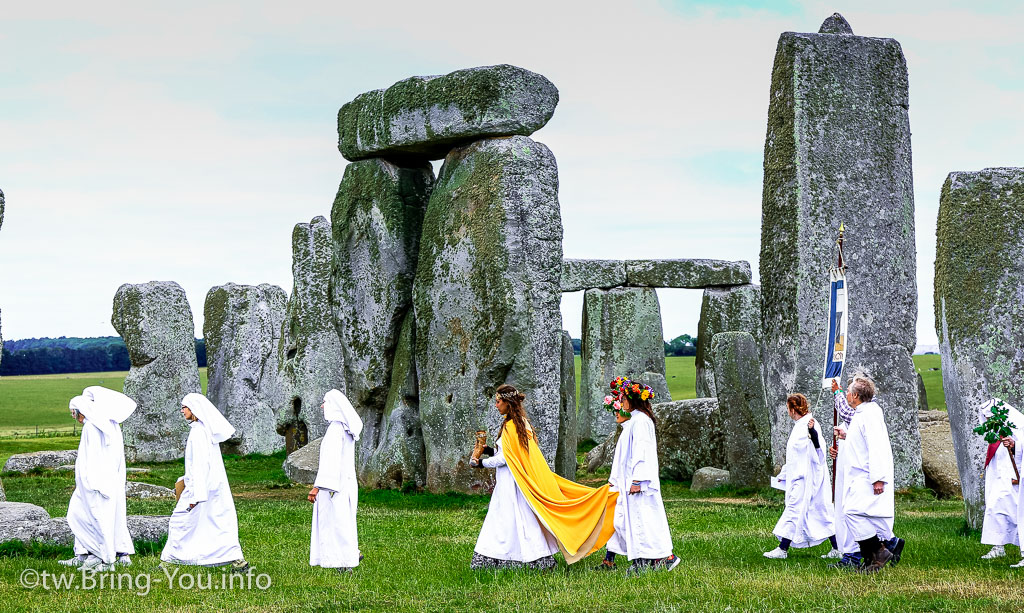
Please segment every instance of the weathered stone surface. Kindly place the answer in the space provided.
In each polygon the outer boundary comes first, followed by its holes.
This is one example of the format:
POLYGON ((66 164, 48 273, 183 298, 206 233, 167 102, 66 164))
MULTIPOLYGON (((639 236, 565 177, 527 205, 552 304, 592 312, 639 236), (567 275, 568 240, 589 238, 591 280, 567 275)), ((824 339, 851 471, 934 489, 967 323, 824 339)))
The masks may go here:
MULTIPOLYGON (((144 541, 154 543, 167 536, 170 516, 130 515, 126 517, 128 530, 134 542, 144 541)), ((58 517, 38 525, 36 533, 33 538, 40 541, 69 546, 73 545, 74 535, 67 522, 66 517, 58 517)))
POLYGON ((562 264, 561 287, 561 292, 572 292, 590 289, 608 289, 626 284, 625 262, 621 260, 564 259, 562 264))
POLYGON ((204 336, 206 343, 208 371, 208 387, 207 396, 235 428, 235 434, 221 445, 222 452, 243 455, 256 453, 270 454, 284 447, 284 438, 276 432, 276 410, 286 403, 287 397, 277 358, 287 301, 286 293, 279 287, 267 284, 252 286, 229 283, 211 288, 206 297, 204 309, 204 336))
POLYGON ((140 284, 124 284, 116 292, 113 303, 112 325, 125 341, 132 365, 124 383, 124 393, 137 403, 137 410, 122 425, 126 459, 130 462, 157 462, 183 458, 188 426, 180 414, 181 401, 186 394, 201 391, 194 336, 195 332, 191 309, 184 291, 176 282, 152 282, 140 284))
POLYGON ((942 189, 938 219, 934 293, 936 326, 942 360, 943 385, 962 486, 968 525, 979 529, 984 515, 984 480, 979 477, 984 461, 986 443, 971 430, 978 425, 978 407, 994 396, 1019 409, 1024 406, 1024 380, 1020 375, 1024 367, 1024 305, 1020 297, 1024 283, 1024 168, 990 168, 979 172, 950 172, 942 189))
POLYGON ((437 491, 474 489, 486 470, 471 470, 467 460, 478 428, 495 434, 501 418, 493 406, 493 391, 504 382, 514 385, 526 395, 525 409, 539 437, 540 447, 550 465, 555 461, 558 439, 560 379, 561 326, 560 305, 561 248, 562 228, 557 195, 558 181, 555 159, 547 147, 520 135, 508 138, 482 140, 450 152, 442 168, 427 208, 414 291, 419 398, 427 461, 427 489, 437 491))
POLYGON ((691 484, 691 491, 705 491, 727 484, 731 482, 731 476, 729 471, 712 467, 704 467, 699 469, 694 473, 691 484))
POLYGON ((371 159, 348 164, 332 209, 334 264, 332 275, 332 303, 334 322, 344 353, 346 394, 361 417, 364 426, 357 450, 360 465, 376 450, 392 377, 391 369, 402 321, 411 310, 412 288, 418 256, 423 216, 433 185, 434 175, 427 161, 411 168, 404 168, 380 159, 371 159))
POLYGON ((335 327, 330 294, 333 259, 333 245, 330 222, 318 215, 308 224, 300 223, 295 226, 292 235, 292 268, 294 287, 289 299, 278 352, 279 367, 288 393, 287 400, 278 410, 276 431, 285 437, 285 445, 289 452, 296 450, 311 440, 322 437, 327 427, 321 407, 325 393, 333 388, 345 392, 344 360, 342 344, 335 327))
MULTIPOLYGON (((603 398, 608 394, 608 383, 617 376, 639 377, 646 372, 658 374, 663 378, 665 373, 665 353, 660 306, 654 288, 614 288, 610 290, 592 289, 584 293, 581 353, 580 405, 578 410, 579 438, 601 441, 615 428, 614 418, 604 408, 603 398)), ((663 402, 671 399, 667 395, 655 399, 663 402)))
MULTIPOLYGON (((713 357, 719 412, 725 438, 726 466, 730 473, 732 483, 742 486, 767 487, 770 477, 774 474, 771 449, 771 426, 760 369, 761 365, 759 348, 753 336, 746 332, 722 332, 713 337, 711 350, 713 357)), ((775 464, 781 466, 785 458, 775 458, 775 464)))
POLYGON ((671 397, 666 378, 664 374, 647 371, 636 377, 637 382, 643 383, 649 386, 655 394, 654 401, 658 403, 665 402, 671 402, 671 397))
POLYGON ((958 497, 962 495, 961 482, 954 450, 948 414, 942 411, 928 411, 919 411, 919 420, 922 449, 922 465, 925 478, 925 485, 943 497, 958 497))
POLYGON ((615 430, 598 445, 586 453, 584 460, 587 472, 594 472, 601 468, 610 468, 614 457, 614 453, 617 442, 622 430, 620 425, 616 424, 615 430))
POLYGON ((15 540, 19 540, 26 543, 35 538, 40 526, 44 526, 50 523, 50 517, 44 508, 32 504, 17 502, 0 502, 0 543, 15 540))
POLYGON ((355 160, 370 157, 436 159, 444 157, 451 149, 486 137, 520 135, 527 136, 543 127, 552 116, 558 101, 558 92, 555 86, 543 76, 518 67, 504 64, 460 70, 441 76, 413 77, 399 82, 386 89, 363 93, 342 107, 338 115, 339 149, 345 158, 355 160))
POLYGON ((164 497, 174 497, 174 490, 166 487, 135 481, 126 481, 126 497, 144 499, 164 497))
POLYGON ((741 331, 751 333, 760 348, 761 334, 761 294, 759 285, 748 284, 729 288, 713 287, 705 288, 698 327, 695 364, 696 368, 696 393, 698 397, 716 397, 714 367, 711 349, 712 338, 717 333, 731 331, 741 331))
POLYGON ((923 379, 920 373, 917 373, 918 406, 919 413, 922 411, 929 411, 926 388, 923 379))
POLYGON ((282 466, 284 472, 291 481, 304 484, 310 484, 314 483, 319 467, 319 459, 320 445, 322 441, 322 437, 314 440, 296 451, 289 453, 282 466))
POLYGON ((840 13, 835 13, 824 20, 819 30, 819 34, 844 34, 853 35, 852 27, 840 13))
POLYGON ((41 451, 11 455, 4 464, 3 471, 7 472, 26 473, 37 467, 55 469, 63 465, 69 464, 73 465, 77 458, 77 450, 60 450, 56 451, 41 451))
POLYGON ((691 478, 697 469, 710 465, 725 466, 725 439, 718 401, 711 398, 697 398, 653 405, 653 411, 658 421, 656 429, 658 444, 658 455, 661 478, 675 480, 686 480, 691 478))
POLYGON ((410 311, 406 316, 399 334, 392 365, 389 369, 392 378, 380 424, 378 441, 359 469, 360 480, 364 486, 374 488, 403 488, 407 486, 422 488, 426 485, 426 459, 422 427, 419 414, 419 395, 415 359, 415 323, 413 315, 410 311))
POLYGON ((744 261, 731 261, 704 259, 664 259, 660 260, 625 260, 626 278, 626 285, 637 287, 688 288, 704 288, 712 286, 730 286, 750 284, 752 278, 750 264, 744 261))
POLYGON ((555 471, 560 475, 569 479, 574 479, 577 467, 576 451, 578 442, 576 406, 575 357, 571 338, 568 332, 563 330, 561 336, 561 359, 560 368, 561 374, 560 397, 560 406, 558 428, 558 442, 555 460, 555 471))
POLYGON ((828 395, 820 393, 828 295, 828 269, 836 263, 835 237, 842 221, 846 227, 844 251, 851 291, 847 375, 860 367, 874 375, 896 455, 896 486, 922 485, 915 374, 910 356, 916 344, 917 297, 914 210, 906 64, 898 41, 890 39, 784 32, 780 37, 774 62, 764 160, 762 236, 760 262, 764 370, 769 406, 773 411, 773 456, 782 456, 792 423, 786 414, 785 397, 794 391, 806 394, 818 411, 825 432, 833 425, 828 395))

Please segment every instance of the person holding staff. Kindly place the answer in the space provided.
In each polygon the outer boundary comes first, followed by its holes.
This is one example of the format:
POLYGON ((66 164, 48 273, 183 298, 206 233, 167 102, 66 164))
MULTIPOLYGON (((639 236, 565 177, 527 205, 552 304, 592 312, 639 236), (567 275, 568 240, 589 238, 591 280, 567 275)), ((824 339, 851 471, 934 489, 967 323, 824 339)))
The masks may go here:
MULTIPOLYGON (((1014 469, 1014 463, 1018 467, 1022 465, 1022 447, 1019 443, 1024 425, 1024 416, 1014 408, 994 398, 979 408, 979 423, 983 424, 993 416, 993 408, 997 406, 1007 410, 1007 425, 1013 433, 1009 436, 1004 436, 988 446, 985 464, 985 512, 981 537, 981 543, 993 546, 981 559, 993 559, 1006 556, 1005 545, 1020 545, 1018 514, 1020 507, 1020 489, 1018 471, 1014 469)), ((1024 554, 1022 560, 1015 567, 1024 567, 1024 554)))

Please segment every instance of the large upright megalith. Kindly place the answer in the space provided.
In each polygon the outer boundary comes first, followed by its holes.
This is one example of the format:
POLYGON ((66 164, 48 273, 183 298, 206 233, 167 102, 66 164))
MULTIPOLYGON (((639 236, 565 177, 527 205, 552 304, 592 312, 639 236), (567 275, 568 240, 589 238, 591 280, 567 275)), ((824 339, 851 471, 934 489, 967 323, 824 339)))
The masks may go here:
MULTIPOLYGON (((773 473, 771 442, 771 426, 760 369, 761 361, 759 345, 749 332, 732 331, 715 334, 712 339, 710 351, 713 357, 718 403, 725 445, 726 468, 730 474, 730 482, 739 486, 766 487, 773 473)), ((777 459, 775 464, 782 465, 785 459, 777 459)))
POLYGON ((284 404, 286 394, 280 374, 277 353, 287 302, 287 295, 280 287, 267 284, 256 286, 229 283, 209 289, 204 306, 204 337, 206 342, 208 383, 207 396, 235 428, 235 434, 221 445, 223 452, 244 455, 255 453, 270 454, 284 447, 284 439, 276 430, 276 409, 284 404))
POLYGON ((293 290, 289 298, 277 355, 287 394, 286 402, 279 406, 276 420, 278 433, 285 437, 286 448, 291 452, 322 436, 327 427, 321 407, 325 393, 333 388, 345 391, 345 381, 343 349, 334 322, 330 293, 333 259, 333 245, 330 221, 319 215, 308 223, 297 224, 292 233, 293 271, 293 290))
POLYGON ((124 393, 136 401, 138 406, 132 417, 122 424, 126 457, 129 462, 157 462, 177 459, 184 456, 187 425, 181 415, 181 401, 187 393, 201 392, 194 336, 195 332, 192 314, 185 292, 176 282, 152 282, 140 284, 123 284, 114 296, 111 323, 124 340, 130 357, 131 367, 124 384, 124 393))
POLYGON ((434 179, 430 164, 425 162, 407 168, 379 159, 368 159, 347 165, 332 210, 334 263, 331 281, 334 323, 344 351, 346 394, 362 418, 364 427, 358 446, 358 456, 365 459, 377 445, 379 431, 392 381, 392 366, 402 322, 411 311, 412 287, 416 269, 423 217, 434 179))
POLYGON ((713 337, 718 333, 730 331, 741 331, 751 333, 760 346, 761 332, 761 294, 759 285, 747 284, 731 287, 708 287, 704 291, 698 326, 698 330, 695 363, 696 371, 696 397, 715 397, 717 393, 715 385, 715 371, 711 346, 713 337))
MULTIPOLYGON (((609 393, 608 383, 618 375, 639 379, 647 372, 665 377, 665 354, 660 307, 655 289, 618 287, 609 290, 593 289, 585 291, 583 312, 580 391, 578 412, 579 436, 581 440, 589 439, 600 442, 615 430, 616 424, 611 415, 603 409, 603 399, 609 393)), ((656 402, 666 402, 672 399, 658 395, 656 402)))
POLYGON ((980 476, 984 463, 986 443, 971 431, 978 423, 978 408, 995 396, 1018 408, 1024 407, 1024 304, 1020 297, 1024 286, 1024 168, 989 168, 976 172, 954 172, 949 174, 942 189, 938 219, 934 285, 935 324, 941 350, 943 385, 968 522, 974 529, 980 528, 984 514, 984 481, 980 476))
POLYGON ((892 441, 898 488, 923 483, 917 415, 917 387, 911 355, 916 342, 916 264, 907 67, 897 40, 855 36, 841 17, 832 16, 817 34, 787 32, 780 35, 773 69, 764 160, 763 213, 760 265, 764 343, 764 378, 773 419, 773 453, 780 458, 790 430, 784 399, 791 391, 808 394, 826 431, 831 425, 830 395, 820 392, 828 303, 828 270, 836 261, 835 238, 841 222, 846 226, 845 254, 850 298, 849 342, 846 373, 864 369, 875 379, 892 441))
POLYGON ((513 384, 526 394, 525 407, 549 464, 555 462, 558 440, 561 339, 560 293, 562 227, 557 196, 558 183, 555 159, 547 147, 524 136, 481 140, 450 151, 438 176, 423 223, 423 233, 413 293, 416 324, 416 364, 419 377, 419 404, 426 454, 426 488, 432 491, 468 490, 480 479, 467 463, 477 429, 487 429, 491 443, 502 418, 494 408, 494 391, 503 383, 513 384))
POLYGON ((575 356, 571 338, 568 332, 563 330, 561 334, 561 353, 560 368, 561 372, 560 403, 558 434, 558 444, 554 465, 555 471, 562 476, 570 479, 574 479, 577 467, 576 455, 578 439, 578 430, 576 406, 575 356))

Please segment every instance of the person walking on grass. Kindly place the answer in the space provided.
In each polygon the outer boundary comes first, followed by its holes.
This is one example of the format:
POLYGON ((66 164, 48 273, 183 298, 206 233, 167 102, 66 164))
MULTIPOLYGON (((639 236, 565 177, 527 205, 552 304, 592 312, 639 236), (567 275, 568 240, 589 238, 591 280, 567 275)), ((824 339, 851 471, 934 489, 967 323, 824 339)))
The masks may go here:
POLYGON ((343 573, 351 573, 362 559, 358 545, 356 520, 358 493, 358 484, 355 469, 355 444, 359 439, 363 424, 351 403, 341 391, 332 388, 325 396, 322 406, 325 419, 329 425, 320 445, 318 472, 308 499, 313 505, 310 557, 310 565, 336 569, 343 573))
POLYGON ((656 421, 651 404, 655 394, 649 386, 620 377, 610 383, 614 396, 611 406, 622 429, 616 444, 609 481, 612 491, 619 492, 614 514, 614 533, 608 541, 606 557, 596 569, 603 570, 614 570, 616 555, 625 555, 630 563, 627 576, 654 569, 673 570, 681 560, 673 554, 673 544, 661 495, 655 428, 656 421))
POLYGON ((809 403, 804 394, 790 394, 787 399, 788 414, 795 423, 787 443, 785 463, 778 476, 772 479, 772 486, 785 491, 785 508, 773 531, 779 542, 778 547, 762 555, 768 559, 787 559, 790 547, 802 548, 813 547, 828 540, 832 548, 825 558, 841 558, 836 539, 834 518, 835 512, 831 497, 828 465, 824 449, 824 438, 820 428, 809 411, 809 403))
MULTIPOLYGON (((1021 509, 1020 502, 1019 467, 1023 465, 1022 446, 1018 444, 1024 431, 1024 416, 1013 407, 994 398, 979 408, 979 423, 985 423, 993 414, 993 409, 999 402, 1008 412, 1007 425, 1011 426, 1012 434, 988 445, 985 464, 985 512, 980 543, 992 545, 992 549, 981 558, 986 560, 1005 557, 1005 545, 1020 545, 1018 514, 1021 509), (1014 462, 1019 469, 1014 470, 1014 462)), ((1024 554, 1021 561, 1013 567, 1024 567, 1024 554)))
POLYGON ((68 506, 67 521, 74 535, 74 557, 60 561, 61 565, 80 567, 87 570, 113 570, 114 564, 131 565, 130 555, 135 552, 126 517, 126 468, 123 439, 120 424, 134 412, 137 404, 122 393, 95 386, 84 389, 83 395, 74 398, 69 402, 70 415, 82 424, 81 438, 75 465, 75 489, 68 506))
POLYGON ((175 507, 170 520, 167 541, 161 556, 163 562, 175 564, 203 566, 221 566, 232 564, 232 572, 248 572, 250 568, 243 555, 239 542, 237 516, 219 445, 236 431, 215 406, 202 394, 190 393, 183 398, 181 411, 190 428, 185 451, 184 489, 175 507))

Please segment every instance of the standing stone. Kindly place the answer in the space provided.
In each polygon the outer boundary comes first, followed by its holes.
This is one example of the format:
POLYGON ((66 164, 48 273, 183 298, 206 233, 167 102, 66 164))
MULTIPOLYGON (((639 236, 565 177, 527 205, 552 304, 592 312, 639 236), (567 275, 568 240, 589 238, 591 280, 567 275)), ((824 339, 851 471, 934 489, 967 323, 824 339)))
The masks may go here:
POLYGON ((333 254, 331 225, 323 216, 317 216, 308 224, 300 223, 295 226, 292 236, 293 263, 292 268, 294 287, 289 299, 278 351, 278 359, 288 395, 285 403, 278 407, 276 431, 285 437, 286 449, 291 452, 322 436, 327 427, 321 407, 325 393, 333 388, 345 392, 343 348, 334 324, 330 294, 333 254))
MULTIPOLYGON (((605 409, 603 399, 609 392, 609 382, 617 376, 639 377, 647 371, 665 377, 665 353, 660 308, 656 291, 652 288, 614 288, 609 290, 593 289, 585 291, 584 298, 581 349, 581 373, 579 417, 579 435, 582 440, 603 441, 615 428, 615 421, 605 409)), ((661 401, 670 401, 667 396, 655 399, 661 401)))
POLYGON ((917 373, 918 404, 919 413, 922 411, 929 411, 926 388, 921 374, 917 373))
POLYGON ((124 340, 130 357, 131 367, 124 384, 124 393, 138 404, 131 418, 122 423, 126 459, 130 462, 160 462, 183 458, 188 428, 181 414, 181 402, 186 394, 201 392, 194 336, 195 330, 191 311, 185 292, 176 282, 152 282, 140 284, 124 284, 116 292, 113 303, 112 325, 124 340))
POLYGON ((561 287, 561 292, 574 292, 597 288, 608 289, 626 284, 625 262, 620 260, 601 260, 565 259, 562 264, 561 287))
POLYGON ((951 172, 942 188, 938 218, 934 286, 935 320, 940 346, 944 391, 965 504, 968 524, 974 529, 980 528, 984 513, 984 480, 979 476, 984 463, 986 442, 971 430, 978 425, 978 407, 995 396, 1020 409, 1024 406, 1024 326, 1024 303, 1022 296, 1024 277, 1024 168, 991 168, 976 172, 951 172))
POLYGON ((466 145, 483 137, 520 135, 527 136, 544 126, 553 114, 558 101, 558 90, 543 76, 518 67, 504 64, 459 70, 442 76, 414 77, 399 82, 386 89, 361 94, 341 108, 338 115, 339 149, 345 158, 352 160, 374 157, 428 159, 441 159, 454 147, 466 145))
POLYGON ((287 294, 279 287, 267 284, 252 286, 229 283, 209 289, 204 306, 204 336, 206 343, 208 374, 207 396, 235 428, 235 434, 221 445, 222 452, 242 455, 272 453, 284 447, 284 439, 276 431, 276 410, 286 402, 287 396, 278 367, 277 354, 287 303, 287 294))
POLYGON ((427 209, 413 295, 416 321, 416 360, 419 377, 419 399, 427 462, 427 487, 430 491, 469 490, 480 486, 489 471, 469 469, 468 458, 478 429, 487 429, 491 444, 502 419, 494 407, 494 391, 503 383, 514 385, 526 395, 525 408, 538 435, 540 448, 550 465, 555 461, 558 441, 561 336, 560 293, 562 227, 557 196, 558 183, 555 159, 547 147, 521 135, 508 138, 482 140, 450 152, 442 167, 427 209))
POLYGON ((696 396, 701 397, 713 397, 717 396, 711 348, 712 339, 716 333, 731 331, 750 332, 760 347, 761 331, 761 297, 760 286, 751 284, 732 287, 710 287, 705 289, 699 319, 695 362, 696 370, 696 396))
MULTIPOLYGON (((761 374, 761 364, 759 347, 753 336, 746 332, 723 332, 713 336, 711 350, 713 358, 719 410, 725 441, 726 467, 729 471, 731 482, 739 486, 765 487, 772 475, 771 427, 761 374)), ((775 457, 775 464, 781 467, 785 462, 784 457, 775 457)))
POLYGON ((414 168, 403 168, 378 158, 351 163, 347 166, 332 209, 334 264, 332 276, 334 323, 344 351, 346 394, 363 421, 364 429, 356 448, 360 464, 376 449, 392 377, 391 369, 402 321, 411 310, 412 288, 418 255, 423 216, 434 180, 430 164, 425 162, 414 168))
POLYGON ((576 451, 577 447, 576 387, 575 366, 575 356, 571 338, 568 332, 563 330, 561 336, 561 365, 560 407, 558 431, 558 443, 555 460, 555 471, 560 475, 569 479, 574 479, 577 467, 576 451))
POLYGON ((411 311, 402 324, 392 365, 389 369, 391 380, 380 425, 378 441, 360 468, 360 480, 365 487, 403 489, 407 487, 423 488, 426 483, 426 460, 423 434, 419 411, 419 395, 415 359, 415 321, 411 311))
POLYGON ((763 212, 760 262, 764 374, 773 421, 773 453, 782 458, 791 425, 784 402, 788 393, 801 392, 808 396, 825 432, 833 425, 830 395, 820 389, 828 306, 828 271, 836 262, 835 240, 841 221, 846 225, 845 255, 850 293, 850 315, 846 375, 862 370, 874 377, 892 441, 896 465, 897 488, 923 484, 917 414, 916 373, 910 356, 916 344, 917 296, 914 209, 906 63, 899 43, 891 39, 861 37, 846 33, 782 33, 774 60, 764 161, 763 212))

